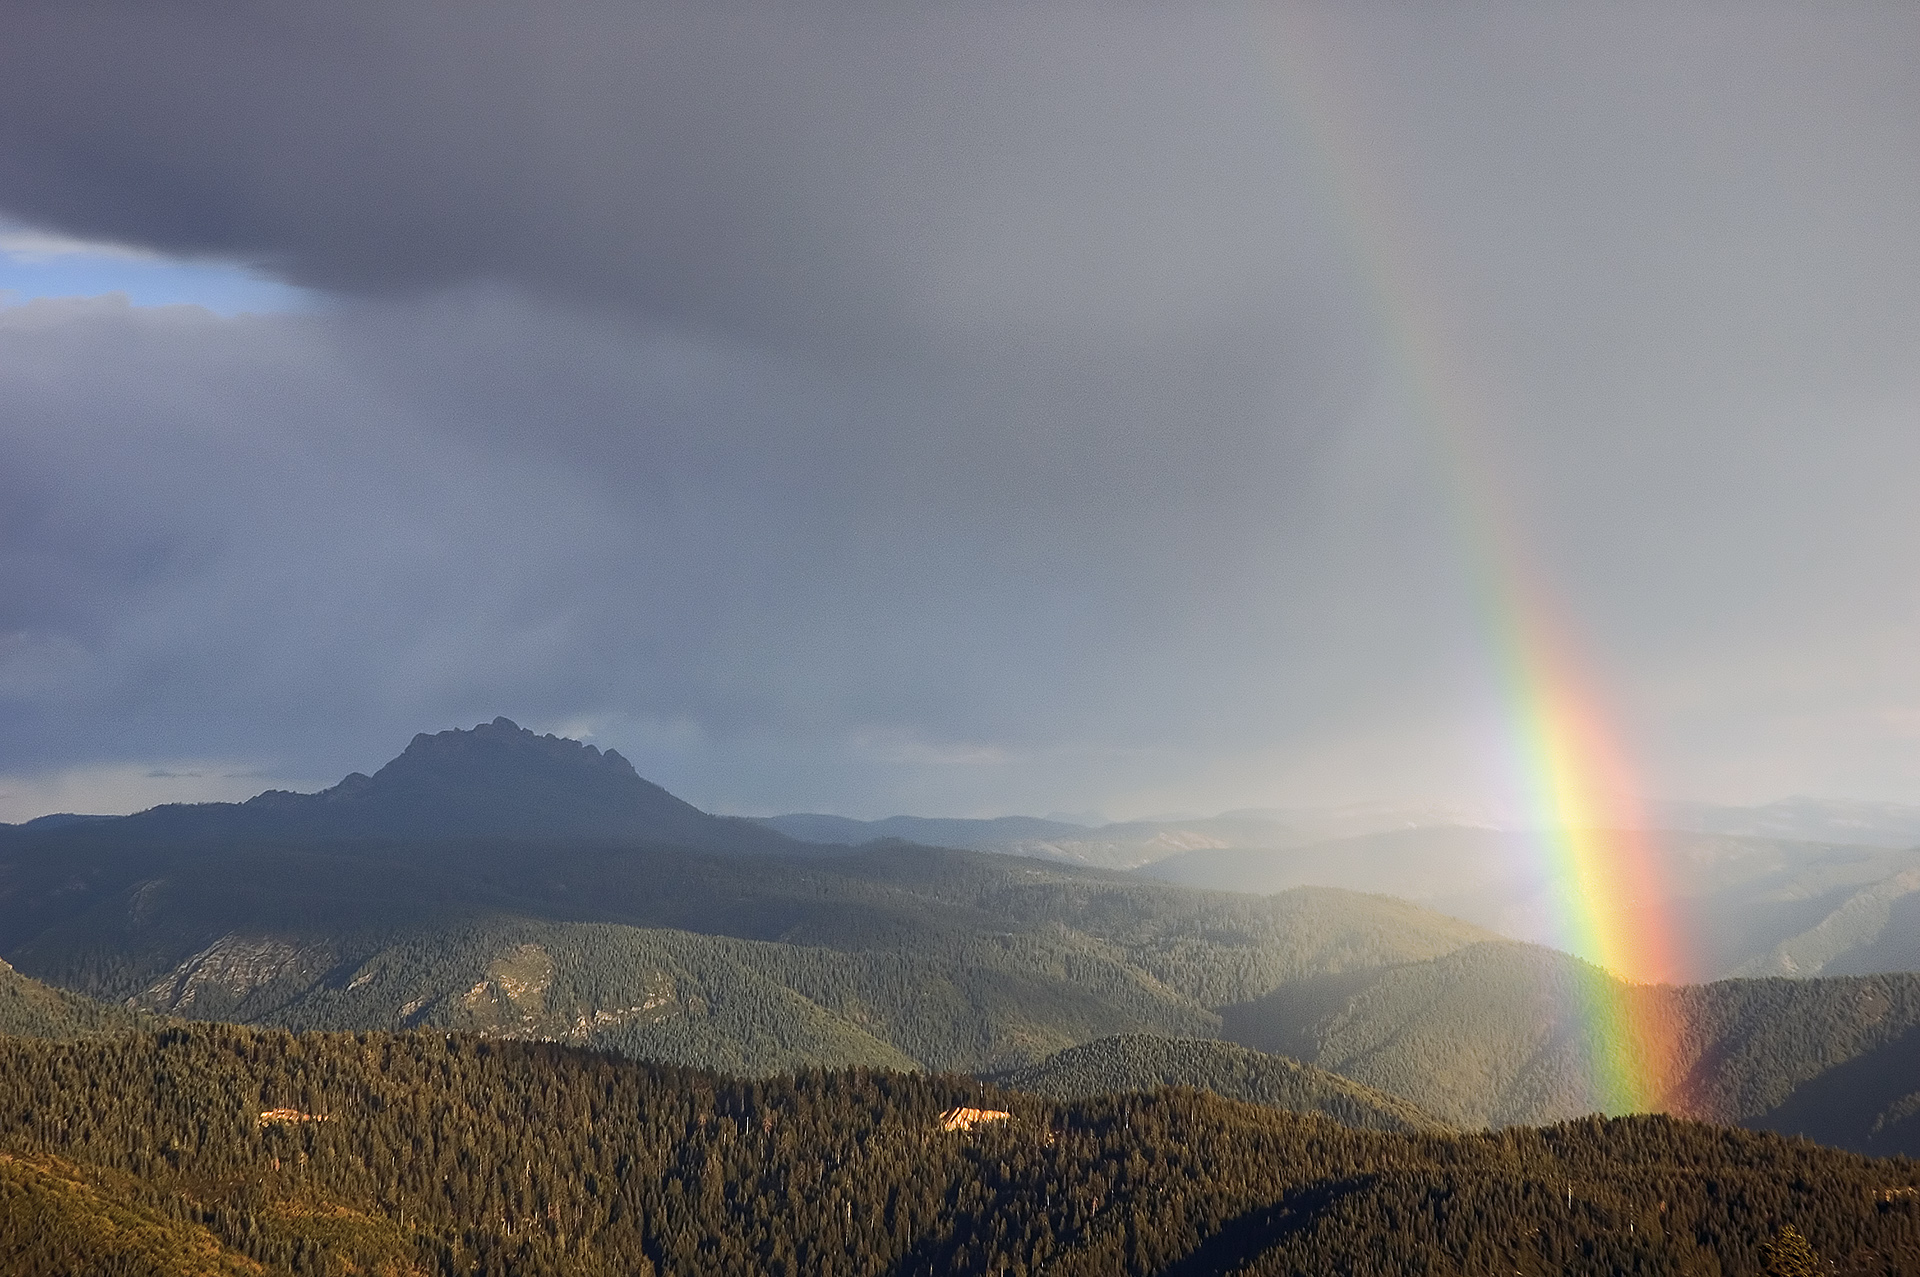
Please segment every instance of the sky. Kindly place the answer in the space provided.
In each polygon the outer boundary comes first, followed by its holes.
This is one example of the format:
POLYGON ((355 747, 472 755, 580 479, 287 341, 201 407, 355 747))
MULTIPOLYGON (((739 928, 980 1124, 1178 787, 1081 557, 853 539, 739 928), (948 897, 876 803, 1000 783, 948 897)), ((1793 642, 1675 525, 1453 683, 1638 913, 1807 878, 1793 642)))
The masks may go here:
POLYGON ((941 5, 339 0, 336 4, 0 0, 0 570, 0 821, 322 786, 395 755, 413 734, 507 717, 623 751, 646 776, 715 811, 958 814, 1199 811, 1371 801, 1499 803, 1513 782, 1497 648, 1520 620, 1551 624, 1645 795, 1747 804, 1794 794, 1920 803, 1920 8, 1907 4, 941 5))

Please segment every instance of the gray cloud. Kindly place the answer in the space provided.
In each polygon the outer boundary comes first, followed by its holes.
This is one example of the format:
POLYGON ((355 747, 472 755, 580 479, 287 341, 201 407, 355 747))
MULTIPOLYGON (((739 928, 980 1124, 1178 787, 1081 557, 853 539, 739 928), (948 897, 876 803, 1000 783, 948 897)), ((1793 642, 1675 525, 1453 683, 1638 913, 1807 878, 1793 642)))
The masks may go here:
POLYGON ((956 342, 998 357, 1013 345, 1217 343, 1237 318, 1286 308, 1274 295, 1326 248, 1298 234, 1318 213, 1289 153, 1274 94, 1263 84, 1250 18, 1014 8, 959 11, 603 3, 381 4, 369 0, 316 11, 305 5, 15 5, 6 55, 4 184, 15 211, 99 236, 258 261, 318 287, 385 295, 479 280, 842 354, 851 347, 951 355, 956 342))
POLYGON ((112 303, 42 304, 8 312, 0 376, 16 415, 4 467, 20 492, 6 560, 14 724, 3 766, 23 767, 56 746, 83 758, 107 725, 146 752, 203 732, 235 748, 273 752, 296 723, 293 766, 318 769, 371 736, 507 703, 532 716, 624 712, 719 735, 862 740, 897 761, 1054 749, 1192 745, 1198 733, 1243 742, 1264 734, 1274 698, 1295 694, 1246 639, 1284 609, 1245 579, 1284 580, 1307 523, 1285 511, 1318 460, 1228 389, 1203 433, 1131 379, 1087 401, 1076 387, 1021 391, 1011 427, 997 402, 956 406, 944 386, 842 382, 738 348, 636 332, 490 295, 370 313, 219 321, 189 310, 133 311, 112 303), (1221 682, 1237 665, 1252 681, 1221 682))
POLYGON ((127 759, 237 759, 316 780, 377 762, 416 730, 492 717, 591 727, 699 802, 856 810, 1172 806, 1456 792, 1484 781, 1484 638, 1462 590, 1474 553, 1448 526, 1444 437, 1403 389, 1395 326, 1426 327, 1495 412, 1478 424, 1538 570, 1574 625, 1657 787, 1744 798, 1795 788, 1919 798, 1920 679, 1909 670, 1920 537, 1903 489, 1920 460, 1920 263, 1910 210, 1920 205, 1920 21, 1905 9, 1324 10, 1303 26, 1250 11, 458 5, 8 5, 0 68, 0 211, 68 233, 248 261, 336 296, 321 315, 239 318, 66 302, 0 313, 0 775, 127 759), (1430 278, 1426 310, 1366 282, 1390 248, 1430 278), (1340 174, 1364 176, 1384 209, 1342 204, 1340 174))

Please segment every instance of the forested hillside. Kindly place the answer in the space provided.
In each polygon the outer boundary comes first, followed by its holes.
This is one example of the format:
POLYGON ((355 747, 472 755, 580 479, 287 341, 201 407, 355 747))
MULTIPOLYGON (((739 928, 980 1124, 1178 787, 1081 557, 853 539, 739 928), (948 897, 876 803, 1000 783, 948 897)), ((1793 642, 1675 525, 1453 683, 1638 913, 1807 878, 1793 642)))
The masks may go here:
POLYGON ((1163 1087, 1185 1087, 1298 1113, 1319 1114, 1356 1128, 1408 1132, 1444 1130, 1446 1125, 1398 1097, 1290 1059, 1215 1040, 1177 1039, 1136 1034, 1110 1037, 1069 1048, 1034 1065, 992 1078, 999 1085, 1062 1100, 1080 1100, 1113 1093, 1147 1091, 1163 1087))
MULTIPOLYGON (((1227 1039, 1338 1074, 1462 1127, 1555 1121, 1599 1108, 1593 1060, 1646 1045, 1606 1040, 1594 998, 1652 1006, 1673 1042, 1653 1067, 1669 1109, 1722 1121, 1762 1120, 1832 1068, 1874 1054, 1920 1022, 1920 976, 1627 989, 1561 953, 1498 942, 1488 931, 1389 897, 1310 887, 1264 897, 1189 889, 1112 871, 902 843, 755 854, 721 823, 640 780, 622 759, 504 723, 422 738, 380 772, 318 795, 268 795, 250 804, 0 829, 0 955, 28 974, 116 1006, 114 1010, 0 982, 0 1010, 19 1032, 54 1034, 130 1025, 127 1011, 303 1029, 396 1031, 421 1028, 561 1041, 748 1076, 819 1066, 1005 1072, 1113 1035, 1227 1039), (677 831, 704 844, 609 836, 438 836, 511 799, 520 831, 607 828, 677 831), (379 836, 313 836, 347 828, 388 830, 379 836)), ((1907 1088, 1862 1064, 1876 1088, 1849 1107, 1815 1102, 1823 1138, 1879 1149, 1901 1125, 1907 1088)), ((1211 1083, 1214 1062, 1191 1077, 1170 1066, 1158 1080, 1211 1083)))
POLYGON ((755 1073, 807 1065, 881 1064, 974 1070, 1020 1066, 1077 1042, 1124 1031, 1208 1036, 1219 1024, 1210 1007, 1255 997, 1290 977, 1418 961, 1488 937, 1476 928, 1393 900, 1318 890, 1265 899, 1179 889, 1107 872, 896 843, 820 860, 594 840, 362 840, 274 844, 235 839, 129 842, 98 821, 56 826, 0 851, 0 929, 6 957, 28 973, 93 997, 183 1016, 302 1027, 386 1029, 431 1025, 587 1041, 674 1061, 755 1073))
POLYGON ((148 1186, 130 1176, 106 1172, 97 1167, 78 1168, 57 1158, 0 1153, 0 1273, 25 1277, 58 1274, 111 1274, 115 1277, 252 1277, 267 1270, 259 1263, 225 1245, 209 1230, 184 1218, 177 1207, 170 1212, 139 1199, 151 1197, 148 1186))
POLYGON ((1744 964, 1740 974, 1798 976, 1856 974, 1920 969, 1920 853, 1908 853, 1909 867, 1828 902, 1831 906, 1813 925, 1785 939, 1744 964))
POLYGON ((949 1076, 852 1071, 747 1082, 547 1045, 434 1034, 285 1036, 218 1025, 113 1040, 0 1042, 0 1246, 13 1270, 160 1272, 244 1272, 240 1256, 278 1271, 518 1274, 1085 1274, 1280 1272, 1757 1273, 1761 1246, 1790 1223, 1841 1273, 1920 1273, 1920 1169, 1753 1134, 1649 1117, 1480 1136, 1372 1132, 1180 1089, 1062 1104, 949 1076), (950 1131, 941 1114, 961 1105, 986 1110, 989 1119, 950 1131), (149 1263, 115 1258, 143 1238, 149 1263))
POLYGON ((788 943, 600 923, 563 923, 492 914, 431 926, 222 937, 149 982, 90 987, 106 996, 126 996, 155 1012, 302 1028, 354 1029, 438 1026, 606 1045, 655 1059, 756 1073, 814 1065, 872 1064, 977 1070, 1018 1066, 1083 1040, 1123 1032, 1211 1036, 1220 1022, 1206 1006, 1220 992, 1261 987, 1287 975, 1413 953, 1454 933, 1442 919, 1430 933, 1392 931, 1412 910, 1363 898, 1232 902, 1233 908, 1161 914, 1152 896, 1103 901, 1097 893, 1024 904, 1017 889, 1001 895, 995 930, 960 925, 988 906, 965 901, 980 883, 930 907, 946 910, 946 924, 869 937, 842 919, 841 945, 788 943), (1212 928, 1213 942, 1193 938, 1196 922, 1212 928), (1066 925, 1064 917, 1123 939, 1066 925))
POLYGON ((1126 1030, 1208 1034, 1218 1022, 1208 1012, 1083 938, 1023 934, 992 937, 933 935, 914 948, 847 951, 601 924, 567 924, 500 918, 369 941, 363 956, 336 962, 344 944, 301 966, 303 950, 230 940, 141 997, 153 1009, 208 1018, 325 1029, 439 1027, 592 1044, 651 1059, 758 1074, 814 1065, 926 1066, 969 1070, 1021 1063, 1090 1037, 1126 1030), (284 967, 290 974, 249 984, 284 967))
POLYGON ((63 1038, 152 1027, 151 1019, 121 1007, 106 1005, 25 977, 0 960, 0 1036, 63 1038))
POLYGON ((1779 1106, 1743 1124, 1792 1135, 1803 1135, 1819 1142, 1879 1156, 1920 1157, 1920 1028, 1914 1028, 1824 1072, 1795 1089, 1779 1106))
MULTIPOLYGON (((1404 1097, 1442 1118, 1466 1126, 1540 1123, 1589 1112, 1600 1104, 1591 1083, 1596 1055, 1626 1055, 1657 1073, 1663 1108, 1727 1123, 1760 1118, 1825 1071, 1890 1043, 1920 1023, 1920 975, 1906 974, 1812 980, 1732 980, 1692 986, 1628 986, 1567 955, 1531 946, 1491 944, 1468 947, 1432 961, 1342 976, 1315 976, 1284 984, 1260 1000, 1222 1009, 1223 1036, 1253 1047, 1290 1056, 1404 1097), (1624 1040, 1595 1006, 1614 1003, 1637 1007, 1629 1022, 1652 1027, 1653 1041, 1624 1040)), ((1857 1146, 1862 1130, 1839 1142, 1857 1146)), ((1880 1099, 1891 1103, 1911 1087, 1880 1099)))
MULTIPOLYGON (((1552 1121, 1592 1111, 1595 1041, 1589 1006, 1597 972, 1554 952, 1486 941, 1488 933, 1397 900, 1309 888, 1264 898, 1182 889, 1109 872, 899 843, 814 861, 591 842, 446 841, 149 848, 146 863, 90 842, 94 825, 60 829, 62 857, 16 858, 0 895, 11 961, 66 988, 159 1013, 301 1028, 393 1030, 428 1027, 557 1039, 750 1075, 815 1066, 925 1067, 975 1072, 1020 1068, 1076 1044, 1118 1034, 1225 1038, 1346 1076, 1462 1126, 1552 1121)), ((1823 1072, 1891 1040, 1916 1021, 1916 976, 1847 980, 1733 982, 1627 996, 1667 1000, 1685 1028, 1667 1101, 1681 1111, 1727 1121, 1762 1118, 1823 1072)), ((1878 1097, 1880 1113, 1906 1090, 1878 1097)))

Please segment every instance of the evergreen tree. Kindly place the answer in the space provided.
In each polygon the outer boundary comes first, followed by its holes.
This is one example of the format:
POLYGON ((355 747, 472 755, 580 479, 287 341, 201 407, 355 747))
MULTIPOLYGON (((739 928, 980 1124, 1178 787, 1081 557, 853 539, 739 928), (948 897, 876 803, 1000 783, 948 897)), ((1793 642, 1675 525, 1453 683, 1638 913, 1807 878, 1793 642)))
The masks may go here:
POLYGON ((1802 1234, 1790 1223, 1779 1228, 1773 1240, 1761 1246, 1762 1270, 1766 1277, 1816 1277, 1824 1271, 1816 1253, 1802 1234))

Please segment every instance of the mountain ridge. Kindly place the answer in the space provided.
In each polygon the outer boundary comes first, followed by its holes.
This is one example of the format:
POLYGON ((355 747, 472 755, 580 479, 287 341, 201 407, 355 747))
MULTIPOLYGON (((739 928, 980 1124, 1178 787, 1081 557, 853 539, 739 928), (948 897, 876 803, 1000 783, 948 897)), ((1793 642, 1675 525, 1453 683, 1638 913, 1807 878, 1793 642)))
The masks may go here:
POLYGON ((311 794, 271 789, 239 803, 166 804, 119 818, 62 814, 3 828, 9 836, 87 831, 96 836, 176 840, 242 837, 267 839, 572 838, 636 839, 719 851, 819 855, 819 849, 749 820, 706 813, 643 777, 616 751, 553 735, 539 735, 502 716, 470 728, 416 734, 403 751, 370 775, 354 771, 332 786, 311 794))
POLYGON ((1021 1069, 988 1077, 995 1084, 1065 1102, 1178 1085, 1207 1091, 1223 1097, 1299 1113, 1317 1113, 1354 1128, 1414 1133, 1448 1131, 1454 1129, 1400 1097, 1283 1056, 1272 1055, 1217 1039, 1182 1039, 1127 1033, 1078 1044, 1021 1069))
POLYGON ((61 1042, 0 1039, 0 1193, 16 1226, 0 1236, 11 1272, 202 1273, 236 1271, 730 1277, 1037 1273, 1074 1277, 1319 1273, 1750 1274, 1762 1269, 1763 1246, 1789 1220, 1841 1274, 1920 1272, 1920 1168, 1770 1135, 1649 1116, 1492 1133, 1375 1131, 1172 1087, 1061 1103, 962 1077, 854 1069, 749 1081, 559 1046, 449 1033, 298 1035, 194 1024, 120 1038, 61 1042), (968 1106, 1003 1118, 955 1130, 944 1116, 968 1106))
MULTIPOLYGON (((470 729, 419 735, 386 766, 310 795, 271 791, 250 801, 0 829, 0 956, 58 986, 156 1013, 296 1028, 457 1031, 569 1041, 643 1057, 759 1075, 812 1066, 1008 1070, 1116 1033, 1234 1041, 1344 1075, 1462 1126, 1555 1120, 1594 1108, 1584 993, 1609 977, 1563 954, 1514 944, 1484 928, 1395 897, 1306 885, 1268 896, 1202 890, 1116 870, 885 840, 808 848, 754 822, 711 816, 644 780, 618 752, 528 731, 503 718, 470 729)), ((1920 975, 1848 981, 1738 981, 1629 995, 1668 1001, 1688 1029, 1687 1074, 1662 1080, 1694 1115, 1749 1121, 1796 1102, 1834 1139, 1856 1140, 1851 1112, 1817 1089, 1824 1072, 1863 1057, 1853 1074, 1883 1086, 1906 1057, 1887 1045, 1920 1021, 1920 975)), ((1697 835, 1687 842, 1708 880, 1736 868, 1751 901, 1793 895, 1779 928, 1798 935, 1907 856, 1866 848, 1804 848, 1738 835, 1697 835)), ((1191 1075, 1244 1080, 1246 1060, 1224 1047, 1187 1047, 1191 1075)), ((1400 863, 1414 864, 1425 834, 1400 828, 1311 854, 1352 859, 1356 845, 1405 845, 1400 863)), ((1903 932, 1911 891, 1846 935, 1903 932)), ((1901 1121, 1905 1093, 1861 1097, 1874 1122, 1901 1121)), ((1464 855, 1506 834, 1453 829, 1464 855)), ((1224 839, 1238 826, 1217 822, 1184 833, 1224 839)))
MULTIPOLYGON (((1643 835, 1666 883, 1664 907, 1645 915, 1645 925, 1671 929, 1686 942, 1677 948, 1678 969, 1660 973, 1662 979, 1697 981, 1744 975, 1858 974, 1911 969, 1920 958, 1920 944, 1902 942, 1913 930, 1900 926, 1920 903, 1920 851, 1867 845, 1804 842, 1763 834, 1663 830, 1643 835)), ((1132 871, 1139 876, 1200 888, 1265 893, 1311 883, 1364 891, 1383 890, 1519 940, 1552 943, 1559 937, 1554 883, 1543 870, 1536 834, 1472 826, 1432 826, 1385 831, 1286 849, 1212 848, 1179 853, 1132 871)))

